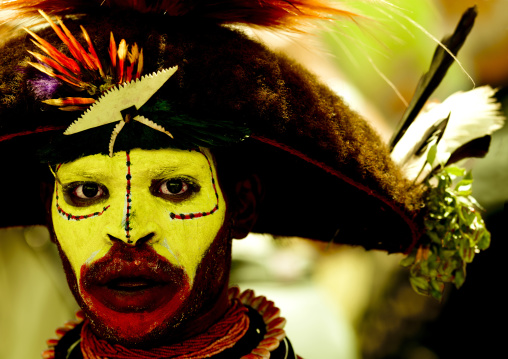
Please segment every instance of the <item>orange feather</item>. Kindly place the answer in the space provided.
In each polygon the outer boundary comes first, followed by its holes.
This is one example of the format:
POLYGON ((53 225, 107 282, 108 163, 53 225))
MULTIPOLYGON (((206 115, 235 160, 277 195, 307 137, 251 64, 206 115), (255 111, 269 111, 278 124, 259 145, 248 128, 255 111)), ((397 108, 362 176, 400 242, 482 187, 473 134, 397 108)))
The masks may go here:
POLYGON ((118 83, 122 83, 123 82, 124 72, 124 68, 125 60, 127 56, 127 44, 125 40, 126 39, 122 39, 119 44, 117 52, 118 58, 118 67, 117 65, 118 73, 118 83))
MULTIPOLYGON (((161 0, 157 1, 137 0, 11 0, 1 6, 8 10, 15 10, 19 13, 10 20, 15 20, 16 16, 31 17, 40 9, 54 15, 63 15, 73 13, 84 13, 96 11, 102 7, 107 7, 119 9, 130 9, 142 13, 156 13, 171 16, 185 16, 189 18, 213 20, 218 23, 231 24, 243 24, 290 30, 297 30, 305 26, 308 20, 351 18, 359 15, 338 1, 324 0, 223 0, 219 1, 199 0, 161 0)), ((370 0, 360 0, 366 2, 370 0)))
POLYGON ((87 69, 94 70, 98 69, 96 68, 94 63, 91 59, 86 51, 82 46, 63 23, 62 21, 58 21, 61 27, 64 31, 73 47, 74 51, 77 55, 80 58, 75 58, 79 60, 80 60, 81 63, 86 65, 87 69))
POLYGON ((92 42, 86 30, 83 26, 80 26, 83 33, 83 35, 88 45, 89 50, 91 57, 94 62, 97 69, 99 70, 101 77, 105 78, 105 74, 103 70, 101 62, 96 52, 92 42))
POLYGON ((113 33, 111 32, 110 36, 110 40, 109 51, 108 51, 110 56, 111 66, 113 73, 115 73, 117 61, 117 49, 116 44, 113 33))
POLYGON ((52 77, 57 78, 69 84, 79 88, 84 88, 84 84, 80 81, 74 82, 67 77, 66 76, 54 73, 51 68, 49 68, 41 64, 37 63, 28 62, 28 65, 29 64, 40 71, 52 77))
POLYGON ((43 102, 50 105, 55 106, 61 106, 59 107, 65 106, 86 105, 90 105, 94 103, 95 99, 91 98, 73 97, 64 97, 66 98, 50 99, 42 101, 43 102))
POLYGON ((33 32, 27 29, 25 29, 36 41, 33 43, 38 46, 42 50, 55 60, 59 62, 63 66, 70 70, 74 73, 78 74, 82 72, 79 66, 75 61, 68 57, 63 54, 50 44, 46 41, 33 32))
MULTIPOLYGON (((73 47, 73 45, 62 30, 52 21, 50 17, 49 17, 41 10, 39 10, 39 13, 43 16, 53 29, 58 36, 64 43, 68 48, 75 59, 81 62, 82 60, 80 56, 78 51, 73 47)), ((81 70, 78 65, 76 70, 79 74, 81 70)))
POLYGON ((144 59, 143 54, 143 49, 141 49, 140 52, 137 64, 137 73, 136 71, 135 79, 139 79, 141 76, 142 70, 143 72, 143 68, 144 62, 143 64, 144 59))
POLYGON ((33 56, 39 61, 45 64, 51 68, 58 71, 59 72, 63 75, 67 76, 70 79, 76 82, 79 82, 80 80, 67 71, 67 70, 56 61, 50 58, 40 54, 34 52, 28 51, 32 56, 33 56))

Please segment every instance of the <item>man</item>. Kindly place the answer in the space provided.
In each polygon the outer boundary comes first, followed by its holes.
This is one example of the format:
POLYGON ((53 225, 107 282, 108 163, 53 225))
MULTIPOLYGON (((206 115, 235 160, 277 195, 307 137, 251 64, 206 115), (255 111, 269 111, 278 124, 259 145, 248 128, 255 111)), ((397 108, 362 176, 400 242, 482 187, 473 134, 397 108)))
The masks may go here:
POLYGON ((68 2, 38 1, 27 5, 21 1, 4 4, 4 10, 18 10, 18 16, 31 16, 40 10, 66 16, 63 22, 39 11, 49 25, 27 29, 28 36, 17 35, 4 46, 0 66, 2 85, 2 143, 15 154, 6 165, 17 170, 15 178, 4 178, 14 190, 7 195, 13 209, 4 217, 2 225, 46 223, 58 247, 71 290, 83 311, 79 325, 71 325, 62 331, 62 339, 50 341, 46 357, 103 358, 103 357, 283 358, 296 356, 283 332, 284 320, 272 301, 228 288, 232 238, 244 238, 251 231, 343 242, 391 252, 410 252, 423 232, 418 216, 425 187, 412 184, 391 161, 388 150, 369 126, 315 78, 287 58, 271 52, 242 33, 223 25, 230 23, 294 27, 294 18, 351 15, 354 13, 305 1, 292 3, 222 3, 183 4, 174 2, 68 2), (42 181, 43 212, 35 205, 40 187, 30 184, 42 181))

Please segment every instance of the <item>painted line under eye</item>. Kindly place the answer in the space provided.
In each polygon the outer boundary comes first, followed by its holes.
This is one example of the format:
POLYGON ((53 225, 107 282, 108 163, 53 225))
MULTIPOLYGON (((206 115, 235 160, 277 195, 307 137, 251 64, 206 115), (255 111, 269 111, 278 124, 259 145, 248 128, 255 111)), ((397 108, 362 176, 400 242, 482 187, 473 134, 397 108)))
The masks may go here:
MULTIPOLYGON (((79 221, 85 219, 96 217, 101 215, 111 206, 109 205, 105 207, 104 207, 102 211, 98 212, 90 213, 91 214, 77 216, 67 212, 63 210, 59 204, 59 198, 58 187, 59 181, 57 180, 55 181, 56 189, 56 195, 55 193, 56 200, 55 202, 58 213, 64 218, 68 220, 79 221)), ((56 168, 55 173, 56 174, 60 168, 62 164, 63 163, 59 163, 56 168)))
POLYGON ((170 218, 176 220, 181 220, 194 219, 203 217, 211 215, 216 212, 219 208, 219 197, 217 192, 215 180, 212 169, 210 161, 204 152, 198 150, 207 160, 211 176, 211 180, 212 184, 215 194, 216 200, 216 204, 212 210, 205 212, 181 213, 182 214, 172 213, 174 212, 169 213, 170 218))
POLYGON ((98 212, 91 213, 86 215, 74 215, 63 210, 59 204, 58 182, 55 182, 56 186, 56 200, 55 202, 58 213, 64 218, 68 220, 78 221, 82 220, 99 216, 103 214, 110 206, 110 205, 104 207, 102 211, 98 212))

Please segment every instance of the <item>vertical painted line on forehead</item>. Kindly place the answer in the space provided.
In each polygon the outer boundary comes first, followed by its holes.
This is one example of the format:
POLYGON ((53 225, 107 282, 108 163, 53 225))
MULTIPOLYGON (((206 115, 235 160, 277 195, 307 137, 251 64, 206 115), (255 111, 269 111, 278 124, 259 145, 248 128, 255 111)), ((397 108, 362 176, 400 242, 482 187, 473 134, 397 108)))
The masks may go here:
POLYGON ((131 180, 131 170, 130 151, 126 151, 126 166, 127 170, 126 177, 126 191, 125 202, 124 217, 122 221, 122 225, 124 226, 126 234, 126 238, 128 243, 132 243, 130 232, 132 229, 131 225, 130 218, 132 211, 132 203, 131 180))

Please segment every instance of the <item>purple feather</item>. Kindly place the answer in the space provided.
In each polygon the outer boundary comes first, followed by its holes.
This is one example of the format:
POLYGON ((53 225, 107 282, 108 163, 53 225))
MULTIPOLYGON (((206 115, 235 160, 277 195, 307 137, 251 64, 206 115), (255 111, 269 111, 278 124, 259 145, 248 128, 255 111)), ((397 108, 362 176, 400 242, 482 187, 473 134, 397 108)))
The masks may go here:
POLYGON ((29 89, 31 90, 34 95, 35 99, 40 101, 52 98, 55 93, 61 85, 60 81, 45 74, 39 74, 34 78, 27 81, 29 89))

